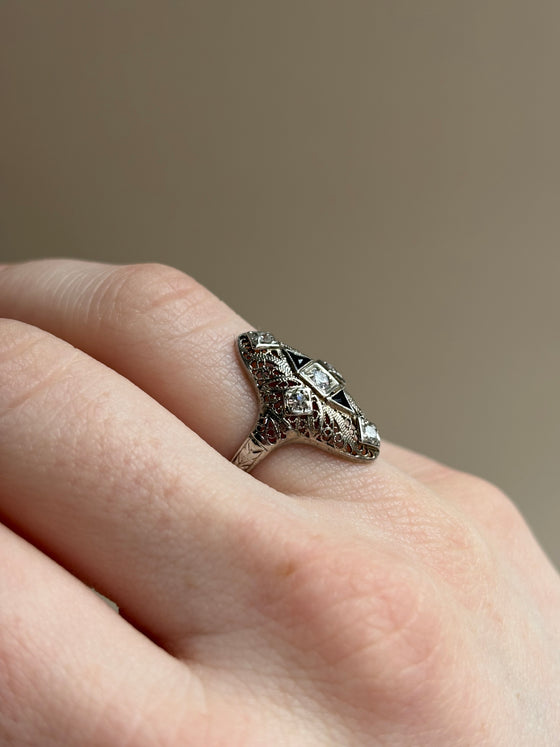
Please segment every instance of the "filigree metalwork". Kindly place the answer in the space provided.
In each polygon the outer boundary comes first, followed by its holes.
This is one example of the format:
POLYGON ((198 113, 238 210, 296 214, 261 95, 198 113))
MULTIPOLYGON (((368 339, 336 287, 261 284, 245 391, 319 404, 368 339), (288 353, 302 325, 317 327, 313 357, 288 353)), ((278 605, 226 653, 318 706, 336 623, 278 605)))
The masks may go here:
POLYGON ((376 426, 368 420, 345 388, 345 381, 337 370, 326 362, 313 359, 282 343, 269 332, 251 331, 240 335, 236 341, 240 357, 257 391, 260 409, 254 429, 231 460, 244 471, 249 471, 272 450, 283 444, 296 442, 312 444, 335 454, 359 461, 373 461, 379 455, 380 439, 376 426))

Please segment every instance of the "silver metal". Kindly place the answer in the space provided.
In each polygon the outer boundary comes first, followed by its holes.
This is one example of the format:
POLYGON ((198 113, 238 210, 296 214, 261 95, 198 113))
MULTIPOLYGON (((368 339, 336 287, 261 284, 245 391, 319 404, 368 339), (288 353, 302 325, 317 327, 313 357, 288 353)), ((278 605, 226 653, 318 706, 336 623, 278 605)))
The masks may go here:
POLYGON ((232 462, 247 472, 279 445, 296 442, 311 444, 337 455, 360 461, 374 461, 380 452, 380 438, 375 424, 368 420, 345 388, 345 381, 337 370, 326 362, 314 359, 281 342, 269 332, 249 331, 237 337, 237 346, 240 357, 257 393, 260 408, 255 427, 233 457, 232 462))

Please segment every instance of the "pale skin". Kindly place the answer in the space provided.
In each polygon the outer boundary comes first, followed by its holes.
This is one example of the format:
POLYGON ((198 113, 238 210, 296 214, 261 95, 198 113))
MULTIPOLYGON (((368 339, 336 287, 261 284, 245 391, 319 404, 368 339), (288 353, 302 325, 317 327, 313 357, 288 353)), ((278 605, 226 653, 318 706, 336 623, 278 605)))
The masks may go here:
POLYGON ((151 265, 121 267, 54 259, 0 268, 0 668, 0 745, 159 747, 393 746, 556 745, 560 739, 560 579, 510 500, 494 485, 385 442, 376 464, 357 465, 301 444, 279 449, 248 474, 228 463, 256 418, 256 397, 235 353, 234 338, 252 327, 193 279, 171 268, 151 265), (119 604, 120 616, 91 591, 92 586, 119 604))

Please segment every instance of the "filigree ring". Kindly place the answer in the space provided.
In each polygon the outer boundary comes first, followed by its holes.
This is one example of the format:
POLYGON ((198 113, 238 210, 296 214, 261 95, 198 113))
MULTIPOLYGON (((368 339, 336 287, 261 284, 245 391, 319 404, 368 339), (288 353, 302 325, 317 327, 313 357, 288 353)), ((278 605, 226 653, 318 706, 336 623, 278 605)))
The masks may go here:
POLYGON ((338 371, 326 362, 313 359, 282 343, 269 332, 249 331, 238 336, 237 345, 241 359, 256 389, 260 407, 257 421, 252 431, 231 461, 245 471, 249 471, 271 451, 281 445, 296 442, 312 444, 334 454, 362 461, 374 461, 379 454, 380 438, 375 424, 368 420, 345 388, 345 381, 338 371))

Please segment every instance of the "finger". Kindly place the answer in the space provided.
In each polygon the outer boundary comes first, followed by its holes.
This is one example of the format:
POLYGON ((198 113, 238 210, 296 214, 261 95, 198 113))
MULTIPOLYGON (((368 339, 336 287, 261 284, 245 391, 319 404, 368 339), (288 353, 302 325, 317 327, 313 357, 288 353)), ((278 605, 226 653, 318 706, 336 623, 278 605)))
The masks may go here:
MULTIPOLYGON (((75 344, 130 378, 184 421, 225 456, 230 457, 251 428, 256 412, 255 396, 234 354, 234 341, 238 333, 247 329, 247 324, 192 279, 169 268, 156 266, 116 267, 63 260, 42 262, 12 267, 0 274, 0 312, 36 323, 75 344)), ((433 546, 434 525, 449 523, 446 503, 454 500, 455 492, 437 493, 442 484, 439 471, 428 462, 383 443, 380 459, 374 464, 353 464, 308 446, 292 445, 278 449, 254 469, 253 476, 279 491, 296 496, 319 497, 324 511, 327 498, 352 504, 361 503, 360 523, 382 524, 403 536, 413 538, 428 549, 433 546), (406 474, 408 470, 429 488, 436 487, 436 493, 418 490, 417 482, 406 474)), ((453 544, 453 529, 449 529, 449 542, 453 544)))
MULTIPOLYGON (((398 701, 394 688, 384 689, 388 670, 396 678, 402 657, 415 648, 407 640, 403 643, 395 622, 410 616, 410 600, 396 600, 394 587, 407 589, 401 570, 376 581, 380 599, 355 599, 356 589, 349 590, 332 554, 324 559, 332 564, 331 584, 325 585, 324 571, 316 567, 289 591, 290 601, 277 604, 283 626, 283 648, 257 651, 231 637, 221 642, 217 656, 219 666, 206 667, 196 660, 188 665, 170 656, 131 627, 84 585, 33 547, 0 524, 0 648, 0 745, 46 747, 85 747, 175 745, 298 745, 351 743, 357 720, 367 711, 369 718, 395 718, 410 701, 410 693, 398 701), (342 622, 340 607, 350 615, 352 634, 349 639, 341 626, 328 624, 342 622), (355 651, 365 635, 374 666, 364 666, 363 650, 355 651), (362 634, 360 622, 365 607, 374 616, 362 634), (386 644, 379 644, 395 630, 388 643, 396 664, 388 657, 386 644), (230 659, 237 659, 237 669, 232 669, 230 659), (307 588, 314 579, 324 581, 307 588)), ((422 607, 421 618, 435 618, 435 610, 422 607)), ((419 646, 423 653, 434 637, 428 629, 428 641, 419 646)), ((425 632, 426 625, 416 624, 414 629, 425 632)))
POLYGON ((195 674, 149 641, 123 620, 94 593, 33 547, 0 524, 0 716, 0 743, 6 745, 77 746, 127 744, 145 744, 148 734, 152 744, 171 744, 181 732, 204 730, 209 693, 195 674))
POLYGON ((272 513, 281 513, 273 491, 234 467, 151 398, 110 369, 41 330, 18 322, 3 320, 0 329, 0 513, 65 566, 119 604, 125 616, 158 640, 186 640, 189 636, 240 623, 246 599, 260 579, 254 568, 255 558, 244 549, 243 536, 265 532, 257 527, 272 513))
POLYGON ((256 405, 253 394, 236 358, 234 343, 237 335, 250 326, 195 280, 174 269, 157 265, 117 266, 71 260, 43 260, 8 267, 0 273, 0 316, 17 319, 39 327, 67 341, 130 379, 188 425, 222 454, 232 456, 241 437, 248 433, 256 416, 256 405))
MULTIPOLYGON (((222 454, 230 458, 253 427, 258 412, 253 389, 239 363, 235 349, 235 338, 250 326, 195 280, 171 268, 149 265, 120 267, 65 260, 50 260, 12 266, 0 273, 0 314, 39 326, 80 348, 133 381, 177 416, 222 454)), ((311 494, 324 478, 333 496, 341 496, 341 489, 359 486, 368 472, 370 477, 384 470, 377 465, 359 465, 321 453, 315 448, 289 445, 270 455, 253 473, 255 477, 285 492, 311 494)), ((347 495, 356 494, 356 489, 347 489, 347 495)))
MULTIPOLYGON (((263 731, 254 744, 281 743, 287 728, 300 732, 293 743, 306 743, 310 723, 329 718, 322 712, 294 718, 291 710, 311 685, 286 678, 283 629, 273 617, 279 595, 275 586, 294 571, 293 561, 309 552, 303 539, 309 531, 294 506, 226 461, 154 401, 116 373, 35 327, 3 320, 0 327, 0 423, 0 513, 60 563, 117 602, 127 618, 177 656, 187 658, 203 683, 204 713, 189 705, 190 690, 140 650, 132 651, 114 634, 114 644, 137 665, 129 671, 134 681, 144 665, 151 687, 145 694, 134 687, 115 713, 108 707, 109 721, 118 719, 138 730, 121 743, 146 744, 242 744, 250 724, 274 722, 277 734, 263 731), (151 700, 156 721, 163 711, 166 728, 151 723, 152 709, 143 720, 137 714, 151 700), (168 685, 176 697, 167 699, 168 685), (166 686, 160 691, 160 674, 166 686)), ((40 573, 38 582, 45 590, 44 605, 2 619, 3 599, 12 597, 12 588, 0 589, 0 671, 3 660, 2 634, 15 621, 26 632, 20 648, 33 659, 42 653, 25 641, 40 642, 40 634, 25 616, 29 611, 32 621, 50 621, 59 635, 49 653, 72 643, 71 629, 42 612, 47 604, 64 614, 84 608, 80 601, 50 593, 55 583, 40 573)), ((64 740, 54 728, 68 708, 81 720, 80 736, 89 729, 88 714, 71 700, 77 670, 60 658, 62 672, 52 695, 62 708, 51 708, 49 697, 37 711, 39 724, 48 713, 55 723, 44 742, 30 737, 29 744, 88 744, 88 733, 81 743, 67 737, 75 722, 64 721, 64 740), (65 691, 67 673, 72 687, 65 691)), ((32 567, 24 579, 14 568, 25 565, 10 545, 4 554, 13 564, 4 562, 0 530, 0 567, 19 589, 36 574, 32 567)), ((93 667, 80 650, 95 641, 86 624, 68 656, 93 667)), ((48 683, 48 673, 32 671, 28 681, 36 684, 38 700, 48 683)), ((125 673, 108 683, 109 695, 116 699, 127 685, 125 673)), ((17 690, 10 713, 21 703, 37 704, 26 687, 17 690)), ((84 683, 84 697, 93 689, 99 670, 91 669, 79 681, 84 683)), ((91 745, 115 744, 101 728, 93 733, 91 745)), ((103 705, 94 700, 93 724, 98 722, 103 705)), ((28 660, 11 665, 11 670, 24 671, 28 660)), ((96 617, 83 609, 94 628, 100 626, 96 617)))

